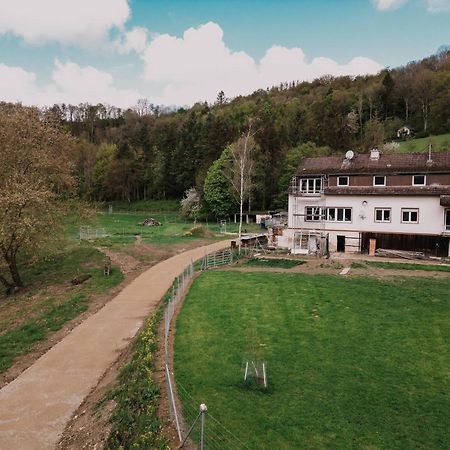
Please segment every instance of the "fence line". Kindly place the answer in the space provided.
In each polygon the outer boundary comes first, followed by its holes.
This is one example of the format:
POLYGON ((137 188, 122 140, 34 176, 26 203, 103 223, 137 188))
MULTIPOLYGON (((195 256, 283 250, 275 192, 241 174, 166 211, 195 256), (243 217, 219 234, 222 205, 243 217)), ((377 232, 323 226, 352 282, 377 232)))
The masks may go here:
POLYGON ((82 240, 91 240, 95 239, 104 238, 108 236, 107 232, 106 232, 105 228, 92 228, 88 226, 81 226, 80 228, 79 235, 79 239, 82 240))
MULTIPOLYGON (((207 411, 203 402, 196 401, 180 383, 176 384, 177 395, 175 395, 175 385, 174 374, 171 368, 173 357, 170 342, 172 321, 178 307, 187 292, 190 282, 194 275, 194 266, 192 261, 174 281, 164 315, 164 346, 165 372, 170 418, 176 429, 180 445, 189 438, 193 441, 200 440, 200 449, 215 450, 230 450, 247 449, 246 445, 207 411), (201 421, 196 421, 201 413, 201 421), (201 407, 205 407, 203 413, 201 407)), ((231 264, 235 258, 231 249, 206 254, 202 261, 202 270, 227 264, 231 264)))
POLYGON ((170 339, 171 325, 176 309, 186 293, 190 281, 195 273, 192 260, 191 262, 175 280, 172 286, 172 291, 165 312, 164 318, 165 322, 164 337, 165 370, 165 374, 167 387, 169 408, 170 419, 174 421, 180 443, 182 442, 182 430, 180 422, 180 418, 177 407, 172 379, 172 373, 170 369, 171 362, 170 343, 170 339))
POLYGON ((202 263, 202 267, 201 265, 202 270, 206 270, 217 267, 225 265, 232 264, 234 256, 233 255, 233 251, 230 249, 225 249, 206 254, 203 258, 202 263))

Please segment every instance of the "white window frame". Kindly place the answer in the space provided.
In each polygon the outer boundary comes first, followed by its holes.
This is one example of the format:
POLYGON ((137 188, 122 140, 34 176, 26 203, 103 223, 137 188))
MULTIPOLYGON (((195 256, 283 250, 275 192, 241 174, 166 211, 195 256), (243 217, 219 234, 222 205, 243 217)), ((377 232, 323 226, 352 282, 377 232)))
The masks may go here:
POLYGON ((351 223, 352 223, 353 213, 352 208, 344 207, 327 207, 326 210, 326 220, 330 222, 351 223), (350 219, 348 220, 345 219, 346 213, 345 215, 345 210, 349 210, 350 212, 350 219), (332 220, 330 217, 330 210, 334 210, 334 217, 332 220), (339 219, 339 216, 343 217, 341 218, 343 219, 339 219))
POLYGON ((444 221, 445 229, 446 231, 450 231, 450 208, 448 208, 444 210, 444 221), (449 215, 449 219, 447 222, 447 215, 449 215))
POLYGON ((392 208, 376 207, 374 209, 374 221, 378 223, 389 223, 391 222, 392 214, 392 208), (377 219, 377 213, 378 211, 382 211, 382 219, 380 220, 377 219), (389 215, 389 219, 385 219, 384 214, 386 212, 388 212, 389 215))
POLYGON ((311 194, 315 194, 322 193, 323 191, 323 178, 321 177, 313 177, 311 178, 300 178, 299 183, 299 189, 301 193, 311 194))
POLYGON ((417 208, 402 208, 401 211, 401 223, 410 224, 418 224, 419 222, 419 209, 417 208), (404 218, 404 213, 408 213, 409 215, 409 219, 411 218, 411 214, 412 212, 416 212, 417 214, 417 219, 416 221, 408 220, 405 221, 404 218))
POLYGON ((322 218, 323 211, 321 207, 313 206, 306 206, 305 209, 305 222, 319 222, 323 219, 322 218))
POLYGON ((373 186, 376 187, 385 187, 386 185, 386 175, 374 175, 373 178, 373 186), (376 178, 383 178, 384 180, 383 184, 376 184, 375 181, 376 178))
POLYGON ((426 186, 426 175, 422 174, 416 174, 412 176, 412 186, 426 186), (424 178, 424 182, 419 184, 415 182, 415 177, 418 177, 416 176, 420 176, 424 178))
POLYGON ((337 176, 337 186, 349 186, 349 176, 337 176), (345 184, 341 184, 340 181, 340 179, 345 179, 346 181, 346 183, 345 184))

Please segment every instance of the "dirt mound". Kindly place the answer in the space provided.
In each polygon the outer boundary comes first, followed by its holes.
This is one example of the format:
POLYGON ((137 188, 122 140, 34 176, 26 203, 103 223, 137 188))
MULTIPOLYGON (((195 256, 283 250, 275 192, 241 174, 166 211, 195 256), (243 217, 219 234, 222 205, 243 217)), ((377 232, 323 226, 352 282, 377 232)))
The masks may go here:
POLYGON ((196 225, 188 231, 184 233, 184 236, 203 237, 211 237, 212 233, 202 225, 196 225))

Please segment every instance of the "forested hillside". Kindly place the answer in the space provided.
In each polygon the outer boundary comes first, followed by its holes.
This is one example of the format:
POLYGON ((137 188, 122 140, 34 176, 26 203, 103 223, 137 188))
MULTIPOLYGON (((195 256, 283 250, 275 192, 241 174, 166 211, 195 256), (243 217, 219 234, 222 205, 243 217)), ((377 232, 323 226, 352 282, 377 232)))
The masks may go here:
POLYGON ((446 50, 438 54, 400 68, 384 71, 375 76, 357 77, 323 77, 312 82, 291 82, 255 92, 249 96, 229 100, 223 92, 219 93, 215 105, 197 104, 191 108, 168 111, 142 100, 133 108, 125 111, 105 105, 56 105, 45 112, 57 118, 79 141, 75 154, 80 196, 97 201, 120 200, 131 201, 152 198, 181 198, 186 189, 194 187, 201 193, 207 172, 213 162, 218 159, 226 146, 236 140, 245 129, 250 118, 256 131, 254 138, 259 147, 254 157, 252 209, 265 209, 282 205, 287 181, 300 156, 307 154, 324 154, 351 149, 362 151, 396 138, 396 130, 405 123, 413 127, 416 137, 450 132, 450 51, 446 50))

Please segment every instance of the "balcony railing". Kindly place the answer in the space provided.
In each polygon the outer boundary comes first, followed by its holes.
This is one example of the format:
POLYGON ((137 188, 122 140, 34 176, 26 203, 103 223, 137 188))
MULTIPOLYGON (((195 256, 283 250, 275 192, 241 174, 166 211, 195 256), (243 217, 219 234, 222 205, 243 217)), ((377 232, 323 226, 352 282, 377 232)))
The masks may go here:
POLYGON ((293 177, 290 184, 289 190, 289 194, 311 196, 315 196, 322 195, 327 184, 324 177, 317 177, 307 178, 293 177))

